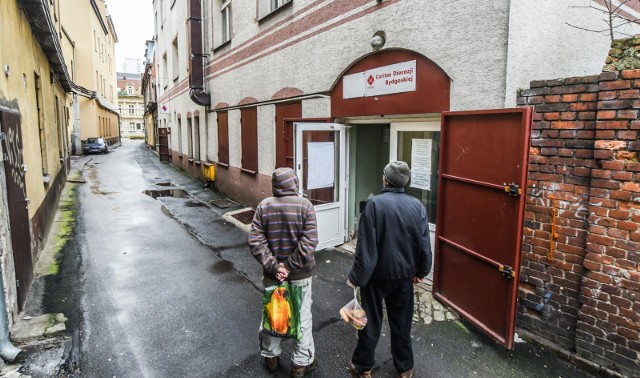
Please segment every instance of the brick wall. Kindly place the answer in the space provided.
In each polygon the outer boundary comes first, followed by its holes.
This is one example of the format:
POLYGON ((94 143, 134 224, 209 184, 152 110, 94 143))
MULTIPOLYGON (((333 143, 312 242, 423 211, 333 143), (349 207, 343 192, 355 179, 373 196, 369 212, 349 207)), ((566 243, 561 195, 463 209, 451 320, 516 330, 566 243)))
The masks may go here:
MULTIPOLYGON (((521 333, 549 345, 576 362, 609 375, 640 376, 640 165, 638 161, 640 122, 640 70, 625 70, 618 72, 606 72, 601 75, 531 82, 531 88, 521 92, 517 103, 535 107, 531 145, 518 309, 518 328, 521 333)), ((636 39, 629 46, 635 52, 636 39)))

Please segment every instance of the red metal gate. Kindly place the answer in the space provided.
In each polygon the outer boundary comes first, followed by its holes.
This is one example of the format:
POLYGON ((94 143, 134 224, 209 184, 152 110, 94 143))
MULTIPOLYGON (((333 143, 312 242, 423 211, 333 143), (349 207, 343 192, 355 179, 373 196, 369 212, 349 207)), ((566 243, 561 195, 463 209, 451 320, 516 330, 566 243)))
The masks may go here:
POLYGON ((508 348, 513 348, 518 278, 526 181, 530 129, 532 113, 530 108, 443 113, 436 237, 434 283, 434 296, 453 308, 464 317, 508 348))
POLYGON ((25 298, 33 276, 33 265, 31 247, 30 225, 28 211, 28 202, 26 198, 26 187, 24 171, 23 147, 21 129, 21 118, 20 113, 8 110, 0 109, 0 128, 3 134, 2 145, 9 216, 11 231, 11 238, 17 283, 18 304, 20 311, 23 307, 25 298))

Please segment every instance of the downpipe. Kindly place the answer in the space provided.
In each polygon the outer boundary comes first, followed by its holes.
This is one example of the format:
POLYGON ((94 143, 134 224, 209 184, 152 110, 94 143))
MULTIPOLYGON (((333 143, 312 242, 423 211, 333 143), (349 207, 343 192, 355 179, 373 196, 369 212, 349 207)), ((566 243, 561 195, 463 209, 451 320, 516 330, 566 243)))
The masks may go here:
POLYGON ((22 350, 12 345, 9 336, 8 323, 8 319, 6 307, 6 303, 4 291, 4 284, 2 274, 0 274, 0 290, 2 290, 0 301, 0 356, 4 360, 8 362, 14 362, 15 360, 22 351, 22 350))

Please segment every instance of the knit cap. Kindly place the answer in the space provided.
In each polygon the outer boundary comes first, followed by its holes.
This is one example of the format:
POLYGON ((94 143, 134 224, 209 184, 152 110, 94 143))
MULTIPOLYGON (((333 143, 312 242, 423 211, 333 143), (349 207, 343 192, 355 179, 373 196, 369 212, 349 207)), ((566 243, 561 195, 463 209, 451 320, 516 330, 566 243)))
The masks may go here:
POLYGON ((404 188, 407 184, 409 180, 411 175, 410 170, 406 162, 402 161, 393 161, 386 165, 383 171, 384 175, 389 183, 395 187, 404 188))

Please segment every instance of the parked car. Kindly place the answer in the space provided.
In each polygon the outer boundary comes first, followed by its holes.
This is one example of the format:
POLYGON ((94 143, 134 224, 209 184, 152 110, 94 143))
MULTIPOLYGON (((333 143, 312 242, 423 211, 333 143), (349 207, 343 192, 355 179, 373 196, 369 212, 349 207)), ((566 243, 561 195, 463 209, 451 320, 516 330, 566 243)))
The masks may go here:
POLYGON ((108 147, 106 141, 102 138, 88 138, 85 143, 83 149, 85 154, 96 153, 101 153, 105 154, 108 153, 108 147))

